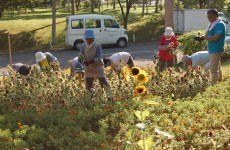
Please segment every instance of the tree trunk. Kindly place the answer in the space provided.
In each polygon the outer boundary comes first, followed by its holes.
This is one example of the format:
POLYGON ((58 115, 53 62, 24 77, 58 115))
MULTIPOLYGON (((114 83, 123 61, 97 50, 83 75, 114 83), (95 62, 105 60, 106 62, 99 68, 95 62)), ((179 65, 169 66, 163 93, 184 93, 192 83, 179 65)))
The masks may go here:
POLYGON ((207 0, 207 7, 209 10, 210 6, 210 0, 207 0))
POLYGON ((94 0, 91 0, 91 13, 94 13, 94 0))
POLYGON ((124 22, 124 28, 127 29, 128 19, 129 13, 131 8, 134 3, 134 0, 126 0, 126 12, 125 14, 124 10, 121 0, 117 0, 119 5, 121 9, 122 14, 124 22))
POLYGON ((155 3, 155 13, 159 13, 159 6, 158 6, 159 4, 159 0, 156 0, 155 3))
POLYGON ((143 2, 142 9, 142 17, 144 17, 145 4, 145 0, 143 0, 142 4, 143 2))
POLYGON ((57 43, 56 38, 56 0, 52 0, 52 44, 56 44, 57 43))
POLYGON ((72 13, 72 15, 75 15, 75 3, 74 5, 75 1, 76 0, 71 0, 72 13))
POLYGON ((79 11, 80 4, 80 0, 75 0, 76 6, 76 11, 79 11))
MULTIPOLYGON (((115 0, 113 0, 113 7, 114 11, 116 8, 116 4, 115 0)), ((107 0, 107 1, 108 1, 109 0, 107 0)))
POLYGON ((173 12, 174 0, 165 0, 165 27, 170 27, 174 28, 173 21, 173 12))

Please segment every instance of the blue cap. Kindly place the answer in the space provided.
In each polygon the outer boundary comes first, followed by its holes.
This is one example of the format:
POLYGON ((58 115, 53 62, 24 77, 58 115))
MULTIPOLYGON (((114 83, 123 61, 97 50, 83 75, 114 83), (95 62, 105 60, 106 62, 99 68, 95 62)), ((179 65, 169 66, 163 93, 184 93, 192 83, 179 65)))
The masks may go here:
POLYGON ((91 38, 95 39, 94 31, 91 29, 87 29, 84 34, 84 39, 87 39, 91 38))

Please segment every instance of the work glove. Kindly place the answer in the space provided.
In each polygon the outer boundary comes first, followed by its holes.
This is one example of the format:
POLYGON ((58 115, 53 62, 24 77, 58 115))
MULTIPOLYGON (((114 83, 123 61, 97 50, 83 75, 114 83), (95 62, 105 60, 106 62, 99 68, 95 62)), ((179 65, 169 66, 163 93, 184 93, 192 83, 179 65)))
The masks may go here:
POLYGON ((166 46, 167 48, 168 49, 172 47, 173 45, 172 41, 171 43, 170 43, 166 46))
POLYGON ((83 63, 86 67, 87 66, 92 63, 94 63, 94 60, 90 60, 92 61, 83 61, 83 63))
POLYGON ((204 40, 204 36, 198 37, 200 36, 195 36, 194 39, 196 41, 200 41, 204 40))

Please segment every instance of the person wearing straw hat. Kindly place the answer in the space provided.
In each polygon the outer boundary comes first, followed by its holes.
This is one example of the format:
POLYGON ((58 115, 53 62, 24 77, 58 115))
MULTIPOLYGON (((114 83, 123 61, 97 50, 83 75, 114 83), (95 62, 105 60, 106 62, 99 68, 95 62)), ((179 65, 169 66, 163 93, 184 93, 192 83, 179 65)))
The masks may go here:
POLYGON ((96 43, 95 38, 94 31, 91 29, 87 29, 84 34, 84 40, 85 40, 80 49, 80 56, 78 57, 78 61, 83 64, 83 67, 85 71, 85 80, 86 88, 89 92, 91 90, 93 86, 93 82, 94 78, 97 78, 98 79, 101 86, 104 87, 109 87, 109 85, 106 79, 103 61, 102 60, 102 50, 101 46, 97 41, 96 43))
POLYGON ((58 61, 56 57, 50 53, 48 52, 42 53, 44 52, 38 52, 35 54, 36 60, 36 61, 42 70, 43 69, 49 68, 53 67, 51 65, 51 63, 58 63, 58 61))
POLYGON ((159 58, 160 66, 159 70, 162 71, 163 71, 164 67, 165 68, 166 63, 167 65, 167 67, 173 67, 174 65, 174 57, 176 56, 170 55, 170 51, 174 51, 178 46, 177 38, 175 36, 172 28, 170 27, 166 27, 165 29, 165 33, 160 37, 159 48, 159 58))

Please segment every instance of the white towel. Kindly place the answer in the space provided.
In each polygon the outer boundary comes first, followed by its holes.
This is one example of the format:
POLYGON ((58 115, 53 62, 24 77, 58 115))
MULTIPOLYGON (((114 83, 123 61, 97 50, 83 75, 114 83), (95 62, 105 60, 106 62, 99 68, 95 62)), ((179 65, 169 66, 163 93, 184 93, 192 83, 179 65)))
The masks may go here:
POLYGON ((214 28, 216 24, 222 20, 219 16, 219 18, 217 20, 212 23, 209 24, 207 30, 208 31, 210 31, 214 28))

